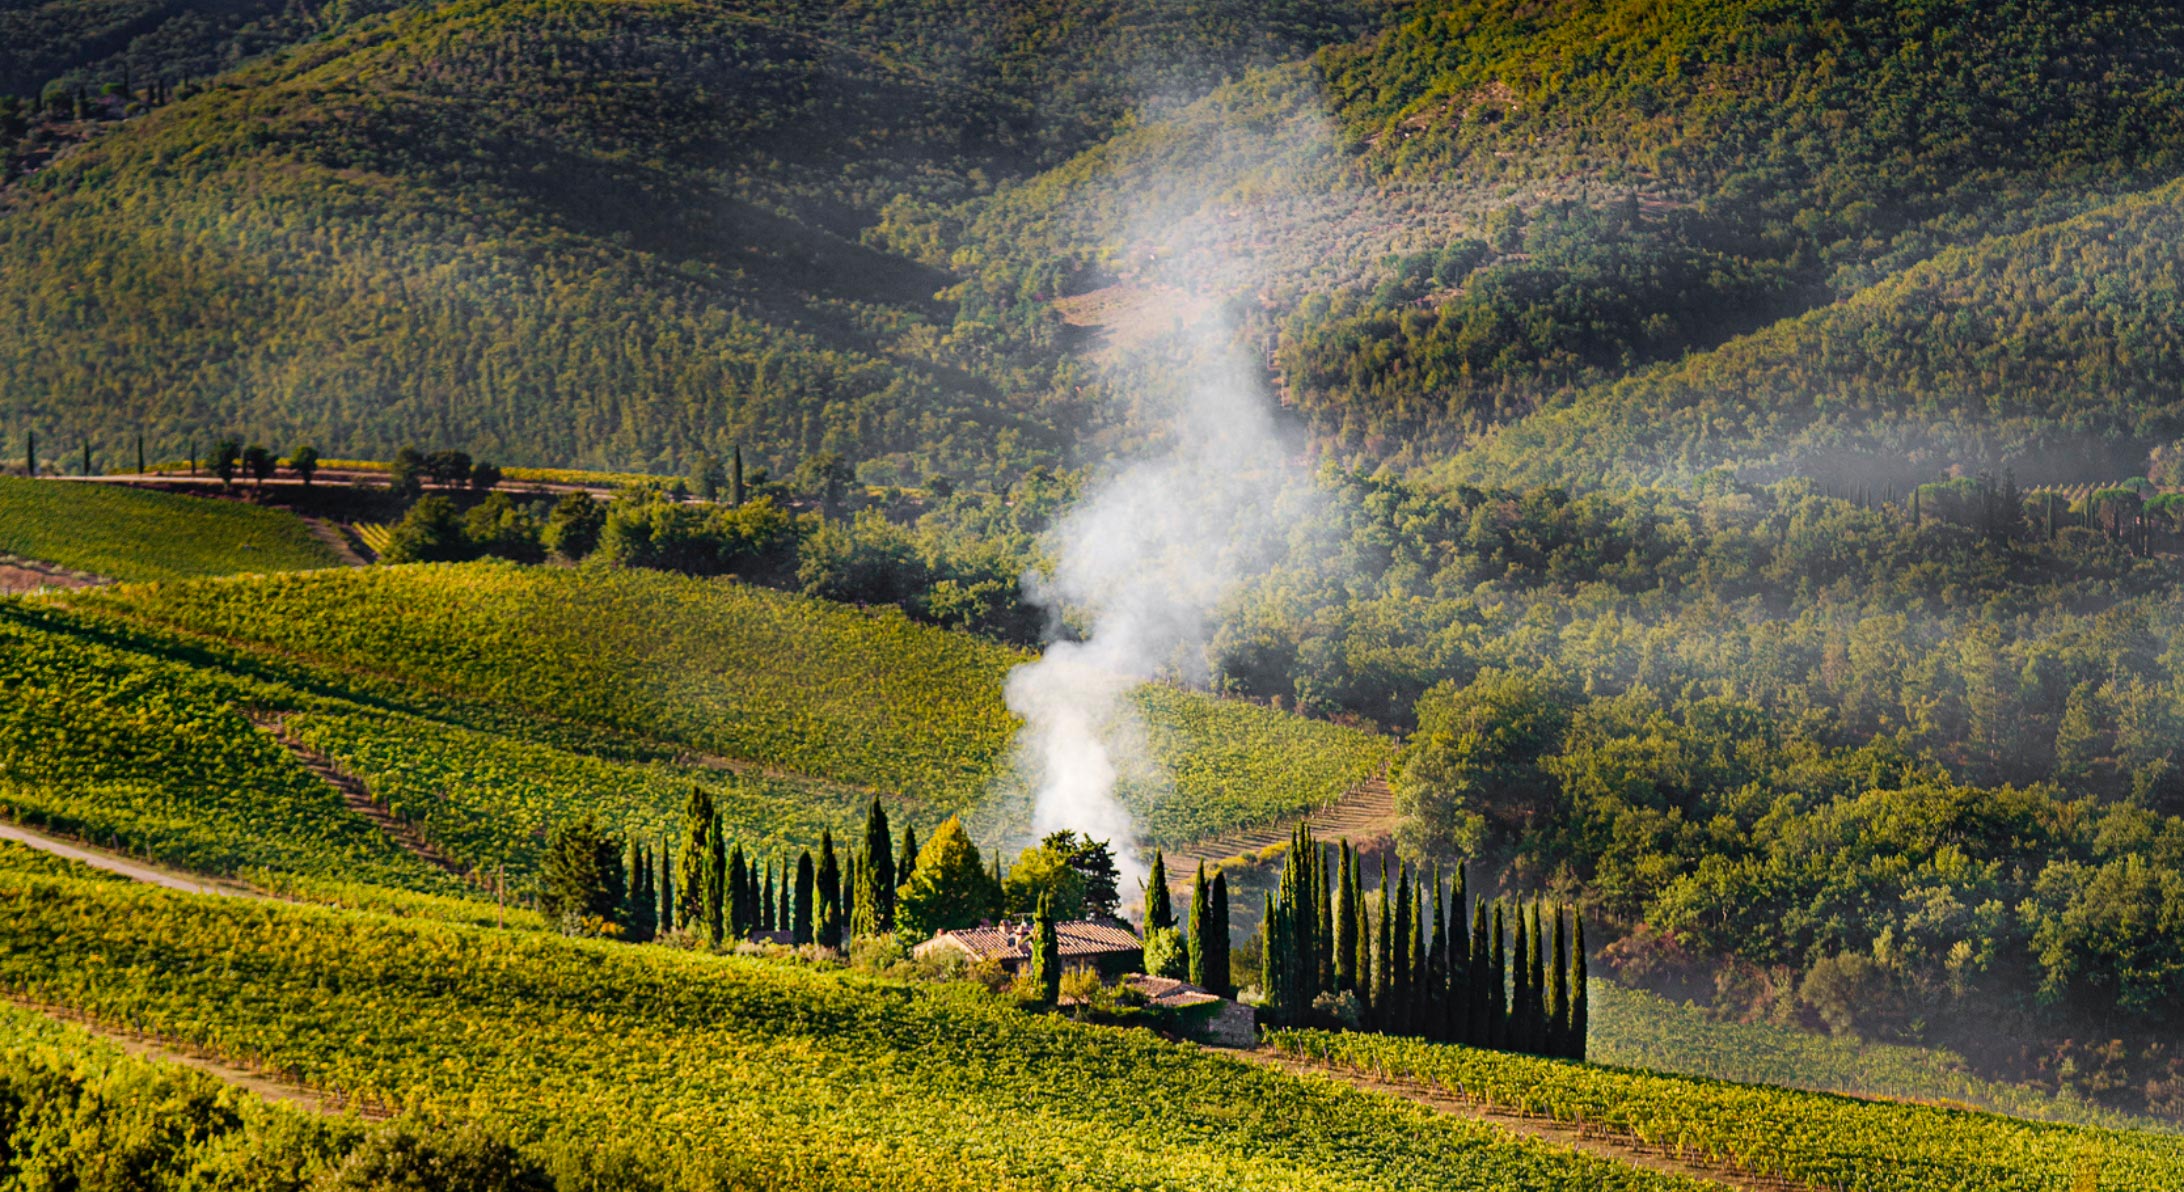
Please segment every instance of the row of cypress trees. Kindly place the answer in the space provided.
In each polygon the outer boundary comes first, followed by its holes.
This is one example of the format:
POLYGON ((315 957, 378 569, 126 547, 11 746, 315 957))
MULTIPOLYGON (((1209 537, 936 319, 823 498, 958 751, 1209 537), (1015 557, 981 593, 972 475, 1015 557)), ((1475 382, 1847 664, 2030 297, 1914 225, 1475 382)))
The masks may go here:
POLYGON ((1351 1019, 1361 1029, 1548 1056, 1584 1059, 1589 1022, 1583 921, 1560 906, 1469 898, 1466 872, 1459 866, 1452 891, 1436 868, 1431 877, 1400 865, 1392 881, 1383 858, 1377 889, 1367 893, 1363 863, 1347 842, 1325 847, 1302 825, 1295 831, 1278 890, 1267 895, 1261 931, 1262 987, 1267 998, 1260 1017, 1275 1025, 1339 1025, 1351 1019))
POLYGON ((729 844, 725 824, 707 789, 694 786, 684 808, 682 840, 671 868, 664 848, 655 859, 646 851, 643 865, 657 869, 657 880, 646 879, 644 897, 656 899, 655 930, 682 929, 701 935, 711 945, 747 939, 755 932, 788 932, 794 945, 817 943, 828 948, 845 948, 852 937, 880 934, 893 928, 897 890, 915 870, 918 845, 914 829, 904 828, 899 853, 886 812, 876 798, 869 807, 863 842, 845 856, 837 852, 831 830, 824 830, 818 857, 803 849, 795 858, 747 856, 741 843, 729 844))

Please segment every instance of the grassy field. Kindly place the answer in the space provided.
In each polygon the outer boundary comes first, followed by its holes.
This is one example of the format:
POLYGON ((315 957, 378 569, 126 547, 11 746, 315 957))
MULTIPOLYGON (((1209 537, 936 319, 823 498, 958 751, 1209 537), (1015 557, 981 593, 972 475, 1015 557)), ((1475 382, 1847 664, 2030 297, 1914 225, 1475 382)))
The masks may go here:
POLYGON ((1141 1032, 1092 1027, 1025 1011, 972 985, 909 986, 770 961, 482 930, 281 904, 164 897, 151 890, 0 872, 1 981, 31 997, 153 1032, 303 1082, 429 1113, 482 1118, 532 1147, 582 1146, 618 1185, 808 1189, 1432 1189, 1697 1189, 1703 1186, 1512 1137, 1492 1127, 1234 1061, 1141 1032))
POLYGON ((335 566, 337 559, 294 514, 241 503, 135 490, 123 486, 0 477, 0 551, 124 581, 166 580, 254 572, 287 572, 335 566))
MULTIPOLYGON (((1003 780, 1016 723, 1001 701, 1005 675, 1029 655, 988 641, 913 623, 894 611, 866 611, 735 583, 650 572, 471 565, 388 568, 82 595, 78 606, 237 644, 247 649, 558 721, 586 724, 844 785, 902 795, 940 815, 979 807, 1003 780)), ((1173 781, 1125 790, 1148 839, 1177 844, 1232 827, 1294 815, 1325 803, 1381 768, 1393 743, 1370 734, 1234 701, 1154 687, 1140 690, 1150 754, 1173 781)))

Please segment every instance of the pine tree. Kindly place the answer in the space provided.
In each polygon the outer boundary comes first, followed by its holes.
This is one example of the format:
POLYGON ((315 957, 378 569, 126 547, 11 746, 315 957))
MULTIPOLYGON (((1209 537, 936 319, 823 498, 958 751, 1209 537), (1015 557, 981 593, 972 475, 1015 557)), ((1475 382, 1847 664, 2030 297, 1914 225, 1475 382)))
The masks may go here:
POLYGON ((1051 1006, 1058 1004, 1062 972, 1058 933, 1053 913, 1052 894, 1050 890, 1041 894, 1036 909, 1033 944, 1030 957, 1031 981, 1040 1005, 1051 1006))
POLYGON ((1169 891, 1162 852, 1155 850, 1146 882, 1143 921, 1146 931, 1173 929, 1176 924, 1169 891))
POLYGON ((729 939, 740 940, 746 937, 750 929, 754 909, 747 900, 747 866, 741 845, 737 844, 730 853, 727 868, 728 879, 725 915, 729 939))
POLYGON ((876 797, 868 814, 863 853, 864 863, 871 871, 868 881, 872 894, 872 927, 866 934, 877 934, 892 930, 893 926, 895 891, 898 883, 893 842, 888 816, 876 797))
POLYGON ((1235 988, 1232 978, 1230 948, 1230 917, 1229 896, 1225 873, 1216 870, 1209 883, 1209 900, 1212 910, 1207 926, 1211 957, 1206 988, 1224 997, 1234 997, 1235 988))
POLYGON ((1189 960, 1189 983, 1211 990, 1209 963, 1212 951, 1208 933, 1211 921, 1209 891, 1204 862, 1199 860, 1194 876, 1188 922, 1187 941, 1189 960))
POLYGON ((792 925, 792 942, 800 946, 814 941, 816 878, 815 866, 810 852, 806 850, 801 853, 797 864, 792 925))
POLYGON ((1552 949, 1547 971, 1548 988, 1547 1007, 1546 1054, 1553 1056, 1567 1055, 1567 1041, 1571 1022, 1568 977, 1568 949, 1562 908, 1558 906, 1552 910, 1553 920, 1552 949))
POLYGON ((818 903, 817 940, 825 948, 838 948, 841 944, 840 934, 844 923, 842 900, 842 874, 839 860, 834 849, 830 829, 823 829, 821 851, 816 875, 818 903))
POLYGON ((687 930, 699 930, 703 925, 706 855, 714 811, 710 794, 702 787, 694 785, 684 808, 682 837, 675 886, 677 893, 675 923, 687 930))
POLYGON ((1581 1061, 1586 1060, 1589 1046, 1589 1009, 1588 968, 1582 912, 1575 916, 1572 955, 1572 984, 1570 1026, 1566 1051, 1567 1057, 1581 1061))

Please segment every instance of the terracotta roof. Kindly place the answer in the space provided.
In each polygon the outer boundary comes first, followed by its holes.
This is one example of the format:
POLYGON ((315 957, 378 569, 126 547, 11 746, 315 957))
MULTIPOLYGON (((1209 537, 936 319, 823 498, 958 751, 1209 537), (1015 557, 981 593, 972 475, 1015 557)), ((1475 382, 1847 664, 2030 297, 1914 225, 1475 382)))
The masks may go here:
MULTIPOLYGON (((940 932, 927 943, 950 942, 963 949, 975 959, 1026 959, 1031 955, 1032 925, 1012 923, 999 926, 971 928, 940 932)), ((1092 957, 1142 949, 1143 943, 1128 927, 1094 921, 1069 921, 1056 924, 1057 941, 1063 959, 1092 957)))
POLYGON ((1151 1004, 1173 1008, 1183 1008, 1214 1003, 1224 1000, 1207 990, 1184 981, 1149 975, 1134 975, 1126 980, 1125 984, 1143 993, 1151 1004))

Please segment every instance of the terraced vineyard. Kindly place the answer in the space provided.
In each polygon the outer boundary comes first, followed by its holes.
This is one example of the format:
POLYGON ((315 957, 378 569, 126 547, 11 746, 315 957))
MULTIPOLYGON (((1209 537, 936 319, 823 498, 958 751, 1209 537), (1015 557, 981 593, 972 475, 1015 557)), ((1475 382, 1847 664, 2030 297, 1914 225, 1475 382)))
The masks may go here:
POLYGON ((1881 1103, 1813 1093, 1578 1064, 1377 1035, 1282 1031, 1272 1034, 1271 1044, 1282 1053, 1326 1066, 1427 1083, 1477 1102, 1582 1126, 1651 1147, 1723 1163, 1756 1175, 1826 1188, 1856 1188, 1873 1192, 1925 1192, 1936 1187, 2016 1192, 2095 1188, 2108 1192, 2162 1192, 2184 1185, 2184 1138, 2034 1122, 1920 1105, 1881 1103))
POLYGON ((327 547, 313 538, 304 521, 287 512, 236 502, 203 499, 102 484, 0 477, 0 555, 16 555, 124 581, 163 580, 253 572, 283 572, 335 566, 338 561, 327 547))
MULTIPOLYGON (((916 801, 938 816, 974 808, 991 793, 1005 766, 1016 723, 1000 698, 1004 677, 1028 655, 994 643, 913 623, 896 612, 869 612, 724 581, 695 580, 661 573, 467 564, 376 569, 84 595, 76 606, 240 645, 253 651, 556 720, 588 725, 916 801)), ((1392 743, 1369 733, 1173 689, 1140 689, 1152 758, 1173 778, 1172 785, 1125 789, 1146 837, 1163 845, 1308 812, 1376 773, 1392 753, 1392 743)))
POLYGON ((763 1188, 958 1189, 1096 1187, 1112 1189, 1283 1188, 1696 1190, 1704 1185, 1561 1150, 1318 1081, 1300 1080, 1151 1037, 1031 1014, 971 986, 901 986, 760 960, 480 930, 271 903, 197 899, 132 888, 0 872, 0 928, 13 945, 0 960, 0 980, 24 994, 242 1061, 290 1080, 431 1113, 481 1116, 533 1147, 578 1146, 618 1179, 763 1188))

